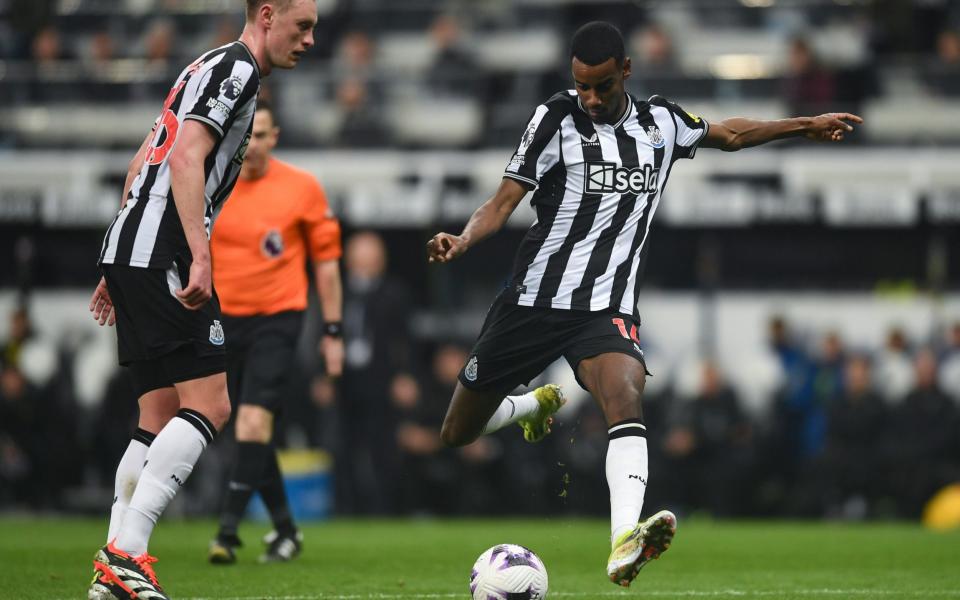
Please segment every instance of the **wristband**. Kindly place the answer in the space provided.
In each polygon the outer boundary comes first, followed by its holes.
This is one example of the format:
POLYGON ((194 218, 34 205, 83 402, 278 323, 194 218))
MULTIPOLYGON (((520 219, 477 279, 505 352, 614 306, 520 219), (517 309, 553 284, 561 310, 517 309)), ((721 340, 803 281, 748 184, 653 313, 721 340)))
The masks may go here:
POLYGON ((331 337, 338 338, 342 336, 342 326, 341 322, 326 322, 323 327, 323 335, 331 337))

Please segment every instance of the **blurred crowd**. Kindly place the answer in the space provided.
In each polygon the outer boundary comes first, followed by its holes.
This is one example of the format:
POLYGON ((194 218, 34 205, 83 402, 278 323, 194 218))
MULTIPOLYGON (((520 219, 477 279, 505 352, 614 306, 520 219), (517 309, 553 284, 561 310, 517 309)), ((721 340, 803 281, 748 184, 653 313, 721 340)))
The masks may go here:
MULTIPOLYGON (((532 107, 559 90, 571 87, 564 59, 569 33, 588 19, 608 19, 622 27, 635 66, 629 89, 642 96, 658 93, 673 98, 717 101, 775 99, 791 114, 815 114, 839 109, 857 113, 867 100, 883 97, 956 97, 960 92, 960 9, 955 2, 935 1, 920 3, 892 0, 855 3, 822 1, 765 9, 734 1, 690 3, 573 2, 537 3, 486 2, 481 6, 448 0, 426 0, 418 3, 391 3, 384 1, 322 3, 316 48, 309 52, 298 77, 273 77, 265 88, 291 126, 287 144, 362 147, 390 145, 500 145, 512 143, 532 107), (433 117, 465 128, 463 135, 444 137, 443 126, 433 135, 410 135, 390 108, 403 107, 408 117, 418 104, 433 106, 433 117), (714 52, 730 52, 727 62, 718 63, 714 52), (723 40, 740 37, 741 45, 728 47, 723 40), (472 130, 463 123, 477 121, 472 130)), ((242 14, 190 11, 179 2, 125 2, 106 14, 96 1, 80 0, 66 9, 49 0, 0 0, 0 59, 7 59, 6 78, 12 84, 0 93, 0 106, 32 106, 68 102, 160 102, 178 70, 201 51, 235 40, 242 26, 242 14)), ((41 143, 17 132, 0 130, 0 139, 19 146, 41 143)))
MULTIPOLYGON (((767 516, 863 518, 916 518, 936 490, 960 479, 960 321, 930 339, 909 339, 901 329, 892 327, 882 348, 849 348, 838 333, 810 330, 775 316, 769 322, 768 349, 785 374, 780 385, 759 411, 743 402, 713 358, 696 361, 696 386, 652 385, 643 402, 652 465, 647 505, 722 516, 767 516)), ((336 382, 326 377, 316 349, 320 320, 315 313, 308 319, 280 425, 280 445, 323 449, 333 456, 334 511, 338 514, 385 515, 539 514, 543 512, 606 515, 604 468, 606 425, 594 402, 574 390, 551 435, 543 444, 527 445, 513 427, 458 450, 441 447, 438 431, 460 369, 468 357, 470 339, 420 340, 410 332, 416 297, 405 281, 392 275, 382 237, 366 230, 347 239, 344 260, 345 375, 336 382)), ((114 464, 126 446, 136 419, 136 403, 127 373, 116 369, 98 402, 88 407, 78 402, 72 364, 79 359, 54 340, 42 338, 32 328, 28 300, 10 315, 9 337, 0 344, 0 507, 99 512, 112 489, 114 464)), ((185 503, 190 514, 209 514, 218 508, 224 462, 231 451, 225 438, 189 481, 185 503)), ((550 370, 545 379, 558 378, 560 371, 550 370)))

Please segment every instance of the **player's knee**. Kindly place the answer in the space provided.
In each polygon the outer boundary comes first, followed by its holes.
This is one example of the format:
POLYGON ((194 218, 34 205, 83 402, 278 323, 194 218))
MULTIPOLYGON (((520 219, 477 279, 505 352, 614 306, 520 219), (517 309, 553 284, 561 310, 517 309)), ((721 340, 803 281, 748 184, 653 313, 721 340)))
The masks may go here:
POLYGON ((222 398, 216 400, 211 403, 211 414, 207 416, 211 421, 218 431, 222 430, 231 417, 232 409, 227 394, 223 394, 222 398))
POLYGON ((249 442, 266 443, 270 442, 272 435, 272 416, 270 412, 258 407, 253 407, 246 405, 241 405, 236 416, 236 437, 238 441, 245 442, 249 442))
POLYGON ((459 447, 467 445, 477 439, 478 434, 464 431, 449 420, 445 420, 442 426, 440 435, 442 443, 448 447, 459 447))

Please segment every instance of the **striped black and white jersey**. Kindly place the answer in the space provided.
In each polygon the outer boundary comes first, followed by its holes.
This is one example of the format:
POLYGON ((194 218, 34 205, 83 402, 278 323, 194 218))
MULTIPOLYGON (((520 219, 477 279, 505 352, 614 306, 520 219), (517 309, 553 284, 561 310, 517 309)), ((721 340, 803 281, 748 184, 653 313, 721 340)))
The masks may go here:
POLYGON ((593 311, 613 309, 630 315, 635 314, 640 280, 648 243, 650 225, 675 159, 692 157, 708 129, 707 122, 657 95, 644 102, 629 95, 626 112, 615 125, 594 123, 582 108, 575 90, 558 93, 536 108, 504 175, 536 190, 531 201, 538 217, 520 244, 510 283, 501 298, 517 305, 593 311))
POLYGON ((178 130, 188 118, 204 123, 218 140, 204 162, 205 191, 205 222, 208 238, 214 216, 233 188, 240 171, 251 130, 260 83, 258 65, 246 45, 238 41, 207 52, 182 71, 168 95, 156 123, 143 166, 132 185, 125 203, 106 232, 99 263, 168 269, 176 263, 187 267, 192 259, 174 201, 168 158, 176 142, 178 130))

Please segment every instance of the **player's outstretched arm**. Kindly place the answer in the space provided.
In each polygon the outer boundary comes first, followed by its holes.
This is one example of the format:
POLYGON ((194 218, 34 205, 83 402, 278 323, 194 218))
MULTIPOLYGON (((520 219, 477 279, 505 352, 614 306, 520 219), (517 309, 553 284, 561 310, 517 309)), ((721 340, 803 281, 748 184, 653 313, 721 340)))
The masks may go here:
POLYGON ((428 262, 448 262, 458 257, 475 244, 496 232, 504 225, 528 191, 520 182, 508 177, 504 177, 496 193, 475 211, 459 236, 443 232, 436 234, 427 244, 428 262))
POLYGON ((849 113, 829 113, 813 117, 800 117, 767 121, 737 117, 710 123, 708 132, 700 145, 701 147, 716 148, 726 151, 734 151, 767 143, 771 141, 793 137, 805 137, 810 140, 828 142, 838 142, 843 140, 846 133, 854 129, 850 123, 863 124, 863 118, 849 113))

